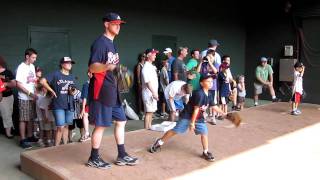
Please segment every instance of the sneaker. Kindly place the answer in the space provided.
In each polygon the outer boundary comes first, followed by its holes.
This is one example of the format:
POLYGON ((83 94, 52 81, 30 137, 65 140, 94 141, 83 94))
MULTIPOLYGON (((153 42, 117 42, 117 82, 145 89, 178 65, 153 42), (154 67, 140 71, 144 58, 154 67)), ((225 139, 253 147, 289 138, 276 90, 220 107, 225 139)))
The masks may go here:
POLYGON ((298 111, 293 111, 292 110, 291 115, 298 115, 300 114, 296 112, 298 111))
POLYGON ((161 139, 157 139, 155 143, 154 143, 150 149, 151 154, 152 153, 159 152, 161 149, 161 145, 159 144, 159 140, 161 139))
POLYGON ((55 143, 51 140, 48 140, 46 144, 46 147, 52 147, 54 144, 55 143))
POLYGON ((26 140, 26 139, 22 140, 20 142, 20 147, 24 149, 31 149, 32 147, 26 140))
POLYGON ((272 102, 278 102, 282 101, 278 98, 274 98, 273 100, 272 98, 272 102))
POLYGON ((6 138, 9 139, 13 139, 14 137, 14 135, 9 135, 5 134, 6 138))
POLYGON ((235 111, 241 111, 241 108, 239 106, 235 106, 235 111))
POLYGON ((232 111, 239 111, 238 107, 236 106, 232 106, 232 111))
POLYGON ((84 142, 90 140, 91 140, 91 139, 90 135, 86 135, 82 137, 79 139, 79 142, 84 142))
POLYGON ((121 158, 122 157, 117 157, 117 161, 115 163, 116 165, 121 166, 127 165, 132 166, 136 165, 137 163, 138 165, 138 158, 132 157, 127 154, 127 155, 121 158))
POLYGON ((211 122, 208 122, 212 125, 216 125, 217 123, 217 122, 215 118, 213 118, 211 122))
POLYGON ((296 109, 296 113, 301 114, 302 112, 298 109, 296 109))
POLYGON ((207 122, 212 125, 216 125, 217 123, 216 119, 212 116, 210 117, 209 115, 207 122))
POLYGON ((218 116, 217 119, 220 120, 224 120, 224 117, 222 116, 218 116))
POLYGON ((29 137, 25 140, 28 142, 35 143, 39 141, 39 139, 33 136, 29 137))
POLYGON ((203 155, 202 155, 204 159, 208 161, 213 162, 215 159, 212 154, 212 153, 209 152, 205 153, 203 151, 203 155))
POLYGON ((39 139, 38 142, 37 142, 40 147, 45 147, 45 144, 42 139, 39 139))
POLYGON ((100 169, 107 169, 111 168, 111 164, 110 164, 106 162, 99 156, 97 157, 99 158, 94 159, 90 157, 86 165, 89 167, 94 167, 100 169))
POLYGON ((160 117, 163 118, 165 118, 169 116, 167 113, 160 113, 160 117))

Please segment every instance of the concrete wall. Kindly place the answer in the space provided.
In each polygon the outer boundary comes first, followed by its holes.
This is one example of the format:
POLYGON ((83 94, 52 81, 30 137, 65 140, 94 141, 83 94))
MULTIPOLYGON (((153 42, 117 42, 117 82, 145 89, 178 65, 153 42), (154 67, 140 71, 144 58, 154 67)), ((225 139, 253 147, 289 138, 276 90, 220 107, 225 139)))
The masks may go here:
MULTIPOLYGON (((90 2, 82 1, 78 2, 74 1, 24 1, 20 2, 16 1, 6 1, 1 4, 0 21, 2 25, 0 32, 0 54, 4 56, 8 62, 10 68, 14 70, 23 58, 24 51, 28 46, 28 26, 40 26, 47 27, 66 28, 70 30, 71 44, 71 55, 78 62, 74 66, 73 73, 78 77, 81 84, 86 80, 86 71, 89 54, 89 48, 94 39, 103 32, 101 18, 106 11, 113 11, 118 12, 128 23, 123 25, 119 36, 115 39, 120 55, 122 63, 133 69, 136 62, 137 54, 152 46, 152 35, 163 35, 176 36, 178 41, 176 46, 186 46, 191 48, 198 48, 202 49, 206 48, 208 40, 212 38, 216 38, 220 41, 221 45, 218 50, 221 55, 225 53, 232 56, 232 69, 235 74, 244 74, 245 42, 245 27, 241 18, 234 14, 223 14, 223 8, 217 8, 214 13, 209 13, 205 11, 194 9, 189 5, 188 9, 171 7, 169 10, 155 9, 149 9, 141 4, 142 8, 140 8, 136 4, 134 8, 130 8, 130 4, 126 4, 127 1, 113 1, 112 3, 96 1, 90 2)), ((38 62, 47 59, 39 54, 38 62)), ((174 6, 180 6, 178 3, 174 6)))

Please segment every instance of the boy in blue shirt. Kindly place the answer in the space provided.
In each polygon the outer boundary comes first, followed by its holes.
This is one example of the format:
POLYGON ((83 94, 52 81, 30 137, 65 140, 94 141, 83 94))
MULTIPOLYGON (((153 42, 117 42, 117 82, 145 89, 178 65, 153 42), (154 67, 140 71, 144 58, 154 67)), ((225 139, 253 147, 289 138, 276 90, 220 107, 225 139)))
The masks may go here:
POLYGON ((205 112, 208 107, 213 107, 214 111, 226 115, 213 101, 210 101, 211 97, 211 93, 209 93, 209 89, 212 87, 212 83, 213 79, 212 75, 207 74, 201 75, 200 79, 200 83, 201 87, 200 89, 193 92, 190 100, 185 108, 180 115, 180 119, 172 130, 167 131, 162 138, 156 140, 150 149, 150 153, 158 152, 163 144, 171 138, 177 134, 184 133, 189 127, 189 130, 195 132, 196 135, 201 135, 201 141, 203 149, 203 155, 202 157, 206 160, 210 161, 214 161, 214 158, 211 152, 208 151, 208 130, 205 121, 205 112))

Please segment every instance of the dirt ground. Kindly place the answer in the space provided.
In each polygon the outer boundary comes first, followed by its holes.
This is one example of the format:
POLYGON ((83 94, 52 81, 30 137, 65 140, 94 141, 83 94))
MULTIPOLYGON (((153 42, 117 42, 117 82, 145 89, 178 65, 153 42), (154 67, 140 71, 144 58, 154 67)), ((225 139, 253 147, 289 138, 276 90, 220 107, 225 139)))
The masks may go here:
MULTIPOLYGON (((311 126, 320 122, 320 105, 304 104, 300 107, 303 113, 299 116, 290 115, 290 107, 288 103, 275 103, 266 105, 246 109, 240 112, 244 120, 240 127, 236 129, 228 120, 218 121, 216 126, 208 124, 209 134, 209 150, 213 153, 216 158, 216 162, 208 162, 201 158, 202 149, 199 137, 190 132, 175 137, 163 145, 161 152, 152 154, 147 151, 156 138, 161 136, 164 133, 145 130, 141 130, 130 132, 126 134, 126 148, 129 153, 139 158, 140 164, 133 167, 128 166, 124 167, 113 165, 111 169, 103 170, 85 167, 85 164, 88 159, 90 148, 90 142, 69 144, 64 146, 56 147, 24 152, 21 156, 21 165, 24 172, 38 179, 93 179, 97 180, 104 179, 123 179, 128 180, 155 179, 171 179, 179 177, 185 180, 192 171, 206 176, 200 179, 210 179, 214 178, 214 170, 206 173, 201 171, 209 167, 212 169, 219 168, 218 164, 223 161, 232 157, 269 144, 272 140, 311 126)), ((111 162, 115 161, 117 153, 115 141, 113 136, 103 137, 102 146, 100 151, 104 160, 111 162)), ((259 155, 251 155, 256 158, 249 163, 259 162, 259 155)), ((246 160, 242 159, 243 166, 246 166, 246 160)), ((189 176, 193 178, 199 177, 194 174, 189 176)), ((232 171, 225 171, 232 174, 232 171)), ((217 179, 223 179, 221 176, 217 179)), ((319 140, 315 143, 319 144, 319 140)), ((310 140, 314 138, 306 139, 310 140)))

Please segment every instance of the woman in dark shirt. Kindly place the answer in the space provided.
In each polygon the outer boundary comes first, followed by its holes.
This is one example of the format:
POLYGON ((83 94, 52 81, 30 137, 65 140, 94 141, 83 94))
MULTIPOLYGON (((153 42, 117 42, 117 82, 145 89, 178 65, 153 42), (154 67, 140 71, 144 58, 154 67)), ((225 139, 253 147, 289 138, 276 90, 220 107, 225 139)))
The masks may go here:
POLYGON ((54 72, 45 77, 40 80, 41 84, 53 94, 54 96, 52 103, 53 114, 55 118, 55 122, 57 127, 57 130, 55 136, 55 146, 59 146, 62 138, 65 145, 68 140, 68 125, 73 123, 74 104, 73 100, 73 95, 76 91, 75 86, 75 78, 70 72, 74 63, 69 57, 63 57, 60 61, 60 70, 54 72))

